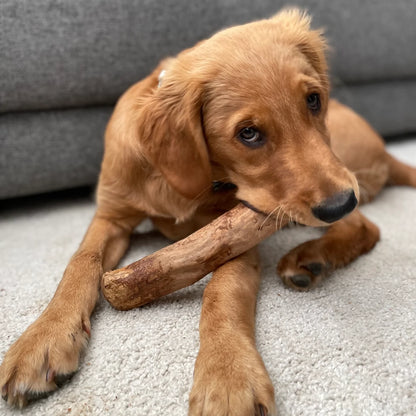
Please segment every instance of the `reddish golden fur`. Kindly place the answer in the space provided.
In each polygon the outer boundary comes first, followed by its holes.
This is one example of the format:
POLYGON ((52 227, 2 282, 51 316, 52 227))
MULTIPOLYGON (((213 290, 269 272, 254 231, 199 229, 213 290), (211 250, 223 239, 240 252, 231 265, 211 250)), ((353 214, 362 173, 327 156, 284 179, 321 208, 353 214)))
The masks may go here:
MULTIPOLYGON (((119 101, 106 131, 105 151, 97 194, 97 212, 79 249, 73 257, 49 306, 8 351, 0 368, 0 385, 10 404, 23 405, 31 392, 43 392, 55 389, 54 375, 76 371, 81 349, 90 332, 89 319, 97 299, 102 272, 116 266, 128 245, 130 233, 145 217, 150 217, 159 229, 171 238, 178 239, 204 225, 242 200, 267 213, 277 215, 284 224, 290 219, 312 226, 325 225, 312 214, 311 208, 342 190, 353 189, 363 202, 370 201, 387 182, 416 186, 416 170, 398 162, 385 152, 383 142, 367 123, 349 109, 329 99, 324 40, 320 32, 309 30, 309 18, 297 11, 286 11, 270 19, 228 29, 160 64, 151 75, 128 90, 119 101), (256 149, 249 148, 236 139, 236 130, 248 124, 258 126, 268 138, 266 144, 256 149), (312 115, 306 105, 305 96, 319 92, 322 102, 321 113, 312 115), (237 191, 212 192, 211 180, 231 182, 238 186, 237 191), (158 89, 158 76, 163 68, 167 71, 158 89)), ((254 310, 259 281, 258 259, 254 250, 240 256, 217 269, 205 291, 200 326, 201 346, 195 368, 194 384, 190 400, 190 415, 233 415, 276 414, 273 387, 254 343, 254 310)), ((316 285, 328 270, 345 264, 371 249, 380 237, 377 227, 356 210, 351 215, 334 223, 322 238, 308 242, 292 250, 279 263, 278 272, 287 285, 300 290, 316 285), (298 275, 308 277, 308 287, 296 287, 291 278, 298 275)))

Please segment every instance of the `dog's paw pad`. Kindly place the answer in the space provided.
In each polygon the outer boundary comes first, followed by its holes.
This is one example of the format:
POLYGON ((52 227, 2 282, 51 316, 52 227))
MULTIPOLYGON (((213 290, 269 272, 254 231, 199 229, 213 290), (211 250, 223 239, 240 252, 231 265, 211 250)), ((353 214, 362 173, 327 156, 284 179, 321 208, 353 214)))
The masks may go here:
POLYGON ((307 288, 311 285, 312 281, 311 277, 305 274, 300 274, 292 276, 291 275, 290 279, 293 285, 299 288, 307 288))
POLYGON ((328 262, 325 251, 322 246, 321 239, 318 239, 305 242, 294 248, 280 259, 277 268, 278 274, 286 285, 296 290, 305 291, 317 286, 321 281, 332 269, 332 265, 328 262))
POLYGON ((313 276, 318 276, 323 274, 326 270, 326 268, 324 264, 317 262, 314 262, 304 265, 301 266, 311 273, 312 273, 313 276))
POLYGON ((306 256, 303 250, 295 249, 281 259, 277 267, 277 273, 286 285, 296 290, 303 291, 308 290, 318 285, 331 269, 330 265, 325 263, 320 257, 314 258, 309 254, 306 256))

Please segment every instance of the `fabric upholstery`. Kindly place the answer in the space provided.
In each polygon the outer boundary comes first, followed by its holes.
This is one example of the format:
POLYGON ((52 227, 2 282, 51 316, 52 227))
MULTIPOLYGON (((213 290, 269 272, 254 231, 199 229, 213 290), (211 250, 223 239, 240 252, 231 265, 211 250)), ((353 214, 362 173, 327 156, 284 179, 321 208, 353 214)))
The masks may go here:
MULTIPOLYGON (((32 2, 21 0, 2 0, 0 8, 0 49, 2 56, 0 60, 0 112, 76 107, 96 105, 112 105, 121 93, 130 85, 147 74, 161 58, 178 52, 223 27, 272 15, 288 2, 280 0, 212 0, 208 2, 137 0, 39 0, 32 2)), ((387 80, 416 79, 416 54, 410 53, 416 44, 416 32, 414 28, 414 17, 416 13, 416 2, 409 0, 382 1, 338 0, 298 0, 289 3, 306 7, 314 15, 314 25, 325 27, 332 48, 331 65, 334 75, 349 84, 387 80)))
POLYGON ((102 155, 104 127, 111 112, 112 107, 96 108, 7 114, 0 117, 0 141, 1 145, 0 160, 0 198, 12 197, 39 193, 92 184, 96 182, 102 155))
MULTIPOLYGON (((212 0, 208 2, 194 2, 186 0, 38 0, 34 2, 23 0, 3 0, 0 4, 0 199, 96 183, 103 147, 103 132, 113 105, 125 89, 148 74, 161 58, 174 54, 224 27, 272 15, 287 3, 283 0, 212 0)), ((361 113, 383 135, 393 136, 416 132, 416 114, 414 107, 416 96, 416 54, 412 53, 416 40, 413 20, 416 13, 416 2, 412 0, 381 1, 337 0, 294 0, 290 4, 303 6, 313 14, 313 27, 324 27, 331 46, 329 57, 335 96, 361 113)))

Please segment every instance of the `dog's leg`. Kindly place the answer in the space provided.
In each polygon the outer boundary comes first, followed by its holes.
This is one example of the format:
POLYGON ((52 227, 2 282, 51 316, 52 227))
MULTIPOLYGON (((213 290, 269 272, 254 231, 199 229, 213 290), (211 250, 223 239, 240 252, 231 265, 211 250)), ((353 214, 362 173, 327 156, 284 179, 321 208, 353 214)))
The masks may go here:
POLYGON ((103 271, 115 267, 128 246, 130 234, 133 228, 142 218, 119 220, 112 220, 97 213, 92 222, 80 247, 71 260, 51 302, 41 315, 9 349, 0 368, 0 384, 2 396, 9 404, 21 407, 26 404, 27 400, 55 389, 60 377, 75 372, 78 367, 80 353, 90 336, 90 316, 98 298, 100 282, 103 271))
POLYGON ((387 161, 389 169, 389 173, 388 182, 391 185, 400 185, 416 187, 416 168, 408 165, 396 159, 391 155, 387 153, 387 161))
POLYGON ((259 265, 256 251, 252 250, 228 262, 216 270, 204 293, 200 325, 200 349, 195 365, 194 382, 190 397, 190 416, 232 415, 245 416, 275 415, 274 390, 262 360, 256 348, 254 337, 255 307, 260 278, 259 265))
POLYGON ((325 234, 320 238, 306 242, 294 248, 280 260, 277 269, 279 275, 288 286, 298 290, 307 290, 317 285, 328 272, 337 268, 344 266, 352 261, 362 254, 366 253, 372 249, 379 239, 379 229, 359 211, 355 210, 352 214, 330 226, 325 234))

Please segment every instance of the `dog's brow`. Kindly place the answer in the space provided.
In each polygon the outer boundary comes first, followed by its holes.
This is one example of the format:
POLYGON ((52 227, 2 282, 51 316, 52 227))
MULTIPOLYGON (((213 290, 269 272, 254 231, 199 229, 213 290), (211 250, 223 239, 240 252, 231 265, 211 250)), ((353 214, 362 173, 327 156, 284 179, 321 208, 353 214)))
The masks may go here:
POLYGON ((323 87, 319 81, 316 77, 304 74, 302 74, 299 78, 299 84, 303 85, 306 91, 315 90, 319 90, 323 87))

